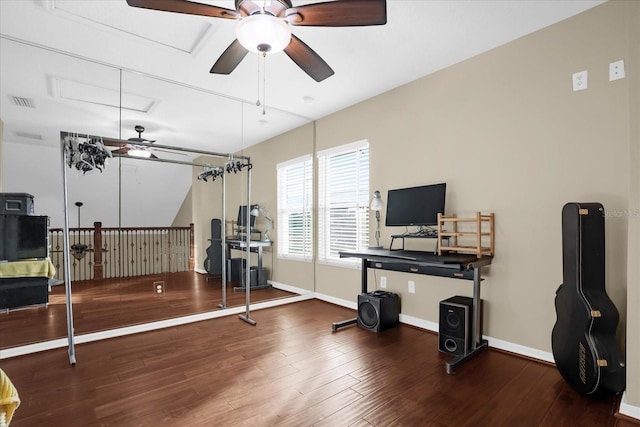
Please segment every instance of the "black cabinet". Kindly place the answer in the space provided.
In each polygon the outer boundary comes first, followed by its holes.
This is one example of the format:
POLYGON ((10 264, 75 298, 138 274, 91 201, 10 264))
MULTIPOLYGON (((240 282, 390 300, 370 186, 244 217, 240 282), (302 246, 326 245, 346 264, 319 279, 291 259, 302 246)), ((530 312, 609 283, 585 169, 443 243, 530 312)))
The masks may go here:
POLYGON ((48 277, 31 277, 29 272, 34 271, 42 271, 33 268, 33 263, 39 263, 48 262, 49 250, 49 216, 33 216, 33 197, 25 193, 0 193, 0 205, 2 214, 0 214, 0 309, 11 309, 36 304, 44 304, 48 302, 48 277))

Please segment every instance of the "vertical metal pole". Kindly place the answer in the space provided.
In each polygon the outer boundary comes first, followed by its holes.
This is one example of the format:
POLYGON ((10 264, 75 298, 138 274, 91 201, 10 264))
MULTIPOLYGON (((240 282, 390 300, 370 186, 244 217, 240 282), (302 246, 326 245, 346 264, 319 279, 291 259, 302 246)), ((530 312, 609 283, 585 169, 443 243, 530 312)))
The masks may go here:
POLYGON ((222 285, 222 301, 219 305, 220 308, 227 308, 226 301, 226 289, 227 285, 226 270, 226 223, 225 219, 226 217, 226 182, 224 172, 221 176, 222 180, 222 209, 221 232, 221 248, 222 270, 221 275, 222 285))
POLYGON ((250 202, 251 200, 251 165, 250 160, 247 160, 247 205, 245 221, 246 229, 245 242, 246 248, 245 260, 246 258, 245 279, 246 303, 246 307, 245 316, 241 315, 240 318, 246 322, 255 326, 256 322, 250 318, 250 264, 250 258, 251 228, 250 224, 251 206, 250 202))
POLYGON ((71 279, 69 233, 69 224, 67 188, 67 179, 66 166, 67 162, 64 141, 61 141, 61 148, 63 188, 64 231, 63 236, 64 271, 66 286, 65 285, 66 301, 66 308, 68 332, 68 352, 70 364, 74 366, 76 362, 75 353, 73 317, 71 279))
POLYGON ((480 271, 481 267, 474 266, 473 287, 473 325, 472 348, 474 349, 478 347, 481 343, 482 338, 482 334, 480 326, 482 314, 481 311, 481 303, 480 292, 481 276, 480 271))

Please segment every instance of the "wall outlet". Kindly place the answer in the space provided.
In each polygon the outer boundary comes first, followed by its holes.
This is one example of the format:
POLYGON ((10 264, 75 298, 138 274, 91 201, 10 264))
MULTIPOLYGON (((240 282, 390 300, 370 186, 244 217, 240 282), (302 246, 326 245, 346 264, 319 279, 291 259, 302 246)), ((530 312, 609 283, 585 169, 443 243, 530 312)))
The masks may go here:
POLYGON ((575 73, 572 75, 573 85, 573 91, 575 91, 587 89, 588 77, 588 72, 589 71, 585 70, 580 72, 575 73))
POLYGON ((625 78, 624 60, 620 60, 619 61, 613 62, 609 64, 609 81, 612 81, 620 79, 625 78))
POLYGON ((413 281, 408 281, 408 292, 414 294, 415 292, 415 282, 413 281))
POLYGON ((383 289, 387 287, 386 277, 385 276, 381 276, 380 279, 380 288, 384 288, 383 289))
POLYGON ((154 292, 157 294, 163 294, 165 289, 165 282, 163 281, 155 281, 157 282, 153 282, 154 288, 154 292))

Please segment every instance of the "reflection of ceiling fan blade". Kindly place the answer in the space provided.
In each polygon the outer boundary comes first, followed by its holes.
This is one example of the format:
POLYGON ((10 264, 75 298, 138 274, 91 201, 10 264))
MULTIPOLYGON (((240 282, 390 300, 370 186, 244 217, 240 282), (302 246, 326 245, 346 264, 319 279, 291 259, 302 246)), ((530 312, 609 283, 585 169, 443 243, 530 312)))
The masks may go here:
POLYGON ((178 151, 173 151, 156 148, 152 148, 154 147, 150 148, 151 151, 163 152, 171 154, 180 155, 187 155, 187 153, 185 153, 178 151))
POLYGON ((128 153, 129 149, 129 147, 123 147, 121 148, 120 148, 111 152, 113 154, 119 154, 124 155, 128 153))
POLYGON ((118 139, 114 139, 110 138, 102 137, 102 141, 105 146, 120 147, 122 147, 126 145, 126 141, 125 141, 118 139))
POLYGON ((310 4, 289 8, 286 12, 287 20, 291 25, 306 26, 327 26, 331 27, 354 26, 385 25, 387 21, 386 12, 386 0, 335 0, 337 1, 310 4))
POLYGON ((222 18, 231 19, 235 19, 239 18, 238 12, 234 10, 206 4, 197 3, 181 0, 127 0, 129 6, 148 9, 197 15, 222 18))
POLYGON ((249 52, 240 43, 236 38, 222 54, 218 59, 211 69, 209 73, 222 74, 230 74, 239 64, 249 52))
POLYGON ((284 51, 298 66, 317 82, 319 82, 333 75, 334 72, 331 68, 316 52, 294 35, 292 35, 291 42, 284 50, 284 51))
POLYGON ((134 143, 142 142, 147 143, 153 143, 156 141, 154 140, 149 140, 142 138, 137 138, 133 137, 135 138, 129 138, 128 141, 134 143))

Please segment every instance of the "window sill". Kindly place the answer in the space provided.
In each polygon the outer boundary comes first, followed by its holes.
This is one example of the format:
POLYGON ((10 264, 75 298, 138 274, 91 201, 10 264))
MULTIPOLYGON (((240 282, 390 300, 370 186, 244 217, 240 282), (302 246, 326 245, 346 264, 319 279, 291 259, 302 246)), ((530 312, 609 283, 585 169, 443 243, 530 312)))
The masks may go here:
POLYGON ((352 269, 361 270, 361 260, 345 259, 338 260, 330 259, 325 259, 323 260, 319 260, 319 264, 352 269))

